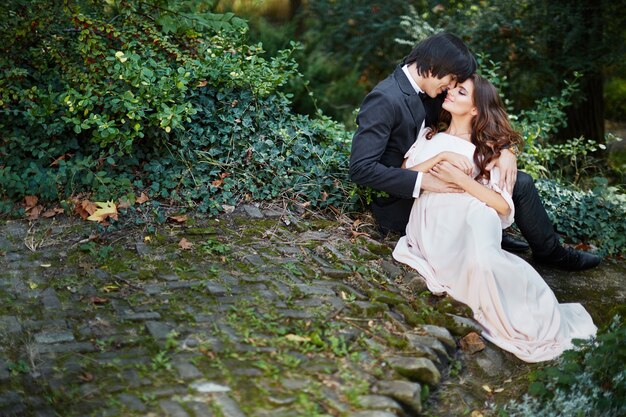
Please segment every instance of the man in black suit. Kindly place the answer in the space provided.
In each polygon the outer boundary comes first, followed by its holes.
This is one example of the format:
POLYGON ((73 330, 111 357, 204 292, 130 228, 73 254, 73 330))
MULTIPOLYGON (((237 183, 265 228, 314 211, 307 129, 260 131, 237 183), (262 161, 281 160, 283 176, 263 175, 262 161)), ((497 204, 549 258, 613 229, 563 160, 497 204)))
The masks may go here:
MULTIPOLYGON (((448 87, 458 82, 462 82, 475 72, 477 66, 475 58, 461 40, 452 34, 442 33, 430 37, 419 43, 389 77, 382 81, 365 97, 357 117, 358 128, 353 138, 350 162, 350 177, 356 183, 389 194, 374 197, 371 207, 382 231, 395 231, 404 234, 414 199, 424 190, 435 192, 461 192, 451 184, 441 181, 427 173, 421 173, 400 168, 405 154, 415 141, 420 128, 436 124, 448 87)), ((545 211, 531 177, 523 172, 517 172, 516 158, 512 150, 504 150, 497 163, 502 173, 501 185, 514 190, 512 195, 516 210, 515 221, 532 249, 534 258, 541 263, 568 270, 581 270, 591 268, 599 264, 601 258, 592 254, 563 247, 545 211)), ((510 250, 520 249, 525 244, 503 238, 503 248, 510 250)))

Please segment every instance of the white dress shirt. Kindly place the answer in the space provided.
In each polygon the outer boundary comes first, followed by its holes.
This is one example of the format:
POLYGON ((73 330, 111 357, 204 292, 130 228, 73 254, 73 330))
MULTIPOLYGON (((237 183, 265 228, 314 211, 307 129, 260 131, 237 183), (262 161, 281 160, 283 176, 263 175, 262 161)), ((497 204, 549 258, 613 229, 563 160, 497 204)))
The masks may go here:
MULTIPOLYGON (((403 65, 402 69, 409 81, 411 85, 418 94, 423 92, 422 90, 415 81, 409 72, 408 65, 403 65)), ((418 172, 416 181, 413 192, 413 197, 418 198, 420 194, 422 178, 423 176, 421 172, 418 172)), ((419 132, 425 127, 425 120, 420 127, 419 132)))

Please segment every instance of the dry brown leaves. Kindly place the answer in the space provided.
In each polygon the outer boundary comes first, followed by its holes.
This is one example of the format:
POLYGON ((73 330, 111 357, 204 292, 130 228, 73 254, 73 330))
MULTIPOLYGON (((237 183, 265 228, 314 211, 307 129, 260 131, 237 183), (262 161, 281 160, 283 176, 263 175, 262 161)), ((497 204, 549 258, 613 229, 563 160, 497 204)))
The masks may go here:
POLYGON ((170 219, 174 221, 179 223, 183 223, 187 221, 188 220, 188 216, 186 215, 177 215, 175 216, 169 216, 168 219, 170 219))
POLYGON ((211 184, 215 187, 220 188, 222 185, 224 181, 224 179, 231 175, 229 174, 231 173, 220 173, 219 178, 220 176, 220 178, 211 182, 211 184))
POLYGON ((193 243, 189 241, 185 238, 182 238, 178 244, 179 247, 183 250, 191 250, 194 245, 193 243))

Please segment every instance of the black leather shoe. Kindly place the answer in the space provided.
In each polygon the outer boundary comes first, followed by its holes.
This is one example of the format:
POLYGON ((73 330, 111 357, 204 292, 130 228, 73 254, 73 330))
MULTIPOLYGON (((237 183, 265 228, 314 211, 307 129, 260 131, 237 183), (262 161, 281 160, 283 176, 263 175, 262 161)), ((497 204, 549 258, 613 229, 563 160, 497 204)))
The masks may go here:
POLYGON ((602 258, 599 256, 591 253, 570 248, 565 248, 561 247, 556 252, 555 256, 539 257, 534 256, 535 261, 544 265, 570 271, 580 271, 596 267, 600 263, 602 258))
POLYGON ((514 238, 508 234, 504 233, 503 232, 501 246, 505 250, 511 252, 523 252, 529 249, 529 245, 525 242, 521 240, 514 238))

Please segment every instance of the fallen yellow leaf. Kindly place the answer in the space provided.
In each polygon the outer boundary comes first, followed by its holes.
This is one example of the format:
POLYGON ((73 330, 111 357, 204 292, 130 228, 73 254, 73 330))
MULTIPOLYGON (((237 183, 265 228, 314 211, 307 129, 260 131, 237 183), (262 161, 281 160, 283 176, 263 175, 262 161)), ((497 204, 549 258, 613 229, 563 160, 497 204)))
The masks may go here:
POLYGON ((119 290, 119 286, 111 284, 112 285, 107 285, 102 288, 102 290, 108 293, 111 292, 119 290))
POLYGON ((119 219, 116 205, 113 201, 108 201, 106 202, 95 202, 95 206, 100 207, 88 217, 87 216, 87 220, 100 222, 104 222, 109 217, 115 220, 119 219))
POLYGON ((492 389, 487 385, 483 385, 482 387, 486 392, 491 393, 492 391, 492 389))
POLYGON ((284 337, 288 340, 296 342, 307 342, 311 340, 309 337, 297 336, 299 335, 292 334, 288 334, 284 337))

